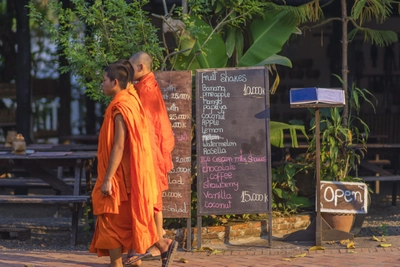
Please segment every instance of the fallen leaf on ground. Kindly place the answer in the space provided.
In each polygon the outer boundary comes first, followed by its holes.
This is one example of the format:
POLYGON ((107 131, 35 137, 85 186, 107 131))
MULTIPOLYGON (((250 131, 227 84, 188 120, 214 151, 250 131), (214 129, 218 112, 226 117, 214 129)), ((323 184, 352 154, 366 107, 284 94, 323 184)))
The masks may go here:
POLYGON ((345 245, 351 241, 348 239, 344 240, 341 240, 340 243, 341 245, 345 245))
POLYGON ((225 251, 218 250, 214 250, 208 255, 214 255, 215 254, 222 253, 225 251))
POLYGON ((373 236, 372 235, 371 240, 375 241, 380 242, 380 238, 379 240, 376 236, 373 236))
POLYGON ((213 251, 214 249, 210 247, 201 247, 200 249, 204 251, 213 251))
POLYGON ((372 235, 371 240, 379 242, 386 242, 386 239, 383 237, 379 238, 375 236, 373 236, 372 235))
POLYGON ((303 254, 299 254, 292 256, 291 257, 291 258, 295 258, 304 257, 308 254, 304 253, 301 253, 303 254))
POLYGON ((355 253, 353 254, 358 253, 354 250, 348 250, 347 253, 355 253))
POLYGON ((286 261, 293 261, 289 258, 284 258, 281 260, 286 261))
POLYGON ((355 245, 353 241, 352 241, 348 243, 347 244, 347 248, 350 249, 355 249, 355 245))
POLYGON ((325 250, 325 247, 321 246, 314 246, 310 248, 309 247, 309 251, 324 250, 325 250))
POLYGON ((386 248, 387 247, 391 247, 392 245, 391 244, 383 243, 378 246, 380 246, 386 248))
POLYGON ((188 259, 187 261, 186 259, 181 257, 180 259, 179 257, 179 262, 184 263, 188 263, 188 259))
POLYGON ((202 247, 199 249, 193 250, 193 252, 197 252, 208 251, 212 251, 215 249, 208 247, 202 247))
POLYGON ((327 244, 331 245, 335 243, 335 241, 330 241, 326 242, 327 244))

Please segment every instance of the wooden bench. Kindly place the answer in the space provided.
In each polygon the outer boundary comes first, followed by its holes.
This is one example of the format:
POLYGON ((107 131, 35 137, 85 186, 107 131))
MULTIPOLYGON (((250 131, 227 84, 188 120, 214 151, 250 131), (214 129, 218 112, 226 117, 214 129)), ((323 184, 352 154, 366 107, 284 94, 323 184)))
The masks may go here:
MULTIPOLYGON (((382 168, 383 166, 387 166, 391 164, 390 160, 384 159, 380 159, 379 154, 375 155, 375 159, 373 160, 367 160, 368 163, 371 164, 376 165, 378 169, 379 168, 380 168, 382 172, 383 169, 382 168)), ((380 190, 380 182, 379 180, 375 180, 375 193, 378 194, 379 194, 380 190)), ((390 172, 386 172, 382 175, 390 175, 390 172)), ((365 161, 364 164, 365 166, 365 161)), ((372 165, 368 165, 370 166, 372 165)), ((386 171, 385 169, 384 171, 386 171)))
POLYGON ((392 191, 392 205, 395 206, 396 206, 397 194, 397 184, 399 180, 400 182, 400 175, 385 175, 383 176, 364 176, 360 177, 364 182, 389 181, 393 182, 392 191))
MULTIPOLYGON (((39 188, 48 189, 52 188, 49 184, 40 179, 36 178, 25 177, 21 178, 0 178, 0 188, 10 188, 19 189, 19 191, 22 195, 26 195, 28 193, 28 189, 39 188)), ((74 178, 63 178, 62 180, 66 183, 72 187, 74 186, 74 178)), ((86 190, 86 183, 87 182, 82 179, 81 184, 81 188, 86 190)), ((96 178, 92 178, 92 184, 94 185, 96 178)))
POLYGON ((77 243, 77 238, 79 218, 79 213, 81 208, 89 201, 90 197, 89 195, 37 195, 33 196, 23 195, 0 195, 0 204, 62 204, 69 204, 72 212, 71 231, 71 237, 70 244, 74 247, 77 243))
POLYGON ((0 188, 17 188, 21 187, 26 188, 52 188, 49 184, 44 182, 43 180, 31 178, 2 178, 4 179, 0 179, 0 188))

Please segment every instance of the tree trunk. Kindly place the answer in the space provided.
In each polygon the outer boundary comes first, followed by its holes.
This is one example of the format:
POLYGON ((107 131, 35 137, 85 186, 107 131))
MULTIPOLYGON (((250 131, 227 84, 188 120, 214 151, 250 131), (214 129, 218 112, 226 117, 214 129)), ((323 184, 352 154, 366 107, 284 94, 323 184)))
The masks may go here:
POLYGON ((32 124, 31 101, 32 97, 31 76, 30 72, 31 70, 31 54, 29 20, 27 7, 29 0, 21 0, 15 2, 17 23, 17 43, 18 49, 16 65, 18 70, 16 74, 16 98, 17 102, 16 123, 17 132, 23 135, 27 144, 31 143, 33 141, 32 128, 32 124))
POLYGON ((86 134, 91 135, 95 135, 96 133, 96 121, 95 106, 95 102, 87 96, 85 96, 86 98, 86 117, 85 124, 86 134))
POLYGON ((342 74, 342 78, 343 82, 342 87, 345 92, 345 105, 343 109, 342 118, 342 122, 344 126, 347 126, 349 110, 349 104, 348 102, 349 98, 348 93, 349 95, 348 76, 348 28, 347 5, 347 1, 345 0, 341 0, 341 7, 342 15, 341 13, 342 21, 342 71, 341 69, 342 74))
POLYGON ((4 67, 0 76, 0 81, 2 82, 9 83, 10 81, 15 79, 16 69, 15 63, 16 61, 16 48, 15 50, 16 42, 16 35, 13 29, 13 20, 15 17, 15 1, 11 0, 8 0, 6 4, 7 8, 6 13, 2 17, 0 24, 0 39, 2 42, 1 48, 3 49, 1 56, 4 57, 3 60, 4 67))
MULTIPOLYGON (((59 85, 60 105, 59 114, 58 135, 61 136, 67 136, 71 135, 71 87, 70 72, 66 72, 68 73, 63 73, 59 75, 59 85)), ((59 66, 66 66, 68 63, 67 59, 63 56, 59 54, 59 66)))
MULTIPOLYGON (((71 135, 71 79, 70 72, 64 73, 59 72, 59 84, 60 106, 59 113, 58 136, 67 136, 71 135)), ((65 57, 62 52, 63 52, 61 47, 59 47, 58 56, 59 54, 59 66, 68 66, 68 61, 65 57)), ((71 4, 69 0, 62 0, 63 8, 70 8, 71 4)))

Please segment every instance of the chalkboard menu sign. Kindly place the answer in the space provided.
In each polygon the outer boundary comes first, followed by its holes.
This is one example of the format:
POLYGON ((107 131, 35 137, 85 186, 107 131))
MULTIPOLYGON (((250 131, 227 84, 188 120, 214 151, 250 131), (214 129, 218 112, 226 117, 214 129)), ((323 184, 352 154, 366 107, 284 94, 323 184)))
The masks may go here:
POLYGON ((196 70, 196 130, 197 152, 197 180, 198 214, 203 215, 244 214, 271 212, 271 198, 269 130, 269 100, 267 67, 254 67, 252 68, 232 68, 196 70))
POLYGON ((191 71, 167 71, 165 72, 155 72, 156 79, 160 87, 175 137, 175 146, 172 155, 174 168, 168 175, 169 185, 169 189, 163 192, 163 216, 166 218, 191 218, 191 144, 192 96, 192 76, 191 71))
POLYGON ((365 214, 367 213, 368 193, 368 189, 366 183, 348 182, 342 182, 320 181, 320 212, 339 213, 352 213, 365 214))

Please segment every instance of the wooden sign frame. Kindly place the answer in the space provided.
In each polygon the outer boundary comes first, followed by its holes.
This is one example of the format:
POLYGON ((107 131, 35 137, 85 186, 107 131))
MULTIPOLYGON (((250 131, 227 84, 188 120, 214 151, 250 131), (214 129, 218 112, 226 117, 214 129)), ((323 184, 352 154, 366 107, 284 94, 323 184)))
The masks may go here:
POLYGON ((365 183, 349 182, 321 181, 319 191, 320 198, 319 203, 321 212, 335 213, 356 214, 366 214, 368 210, 368 187, 365 183))
POLYGON ((266 67, 202 69, 196 71, 196 117, 197 169, 198 215, 249 214, 272 212, 271 200, 271 169, 269 133, 269 98, 268 71, 266 67))
POLYGON ((175 146, 172 152, 172 159, 174 167, 168 174, 169 189, 163 192, 163 218, 191 218, 191 167, 192 163, 191 159, 192 145, 192 122, 192 75, 191 71, 156 71, 155 75, 160 88, 171 123, 175 138, 175 146))
POLYGON ((202 215, 245 214, 268 213, 268 242, 270 247, 272 243, 272 189, 271 154, 269 130, 270 126, 270 112, 268 71, 267 67, 251 67, 249 68, 229 68, 196 70, 196 138, 197 160, 197 228, 198 234, 197 247, 201 248, 202 215))

